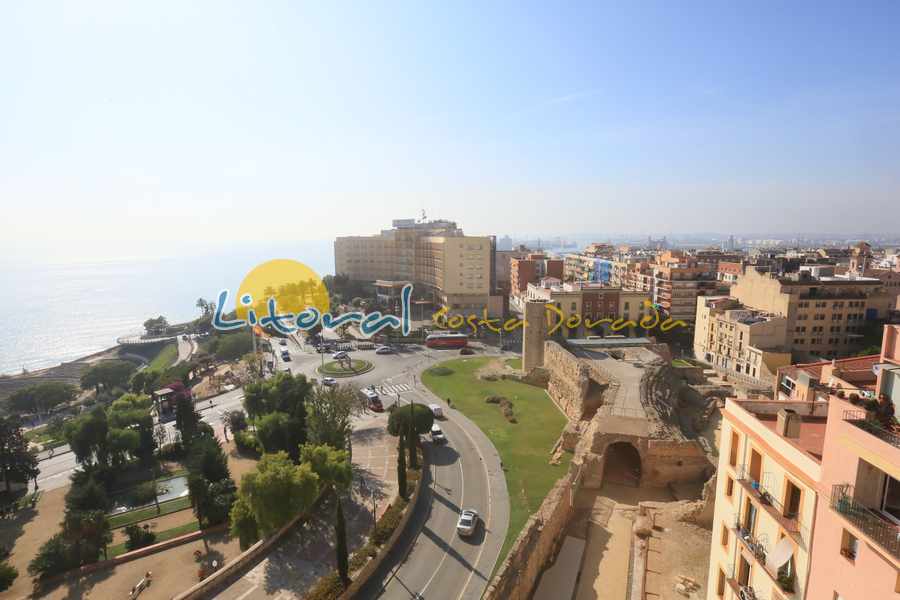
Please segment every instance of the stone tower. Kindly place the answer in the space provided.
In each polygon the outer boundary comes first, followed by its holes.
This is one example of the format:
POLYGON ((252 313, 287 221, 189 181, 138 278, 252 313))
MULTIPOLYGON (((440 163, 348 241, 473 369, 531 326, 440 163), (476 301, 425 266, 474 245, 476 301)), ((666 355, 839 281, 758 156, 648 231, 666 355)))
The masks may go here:
POLYGON ((545 302, 528 300, 525 304, 524 314, 525 322, 522 346, 522 359, 523 371, 527 373, 533 368, 543 366, 544 358, 544 344, 546 336, 546 325, 545 302))

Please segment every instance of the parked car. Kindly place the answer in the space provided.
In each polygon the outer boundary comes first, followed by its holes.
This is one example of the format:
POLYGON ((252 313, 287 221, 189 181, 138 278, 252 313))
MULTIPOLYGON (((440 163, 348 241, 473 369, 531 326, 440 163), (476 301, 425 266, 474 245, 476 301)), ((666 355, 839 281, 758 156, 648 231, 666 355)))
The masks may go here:
POLYGON ((431 438, 433 443, 438 444, 443 444, 447 442, 447 440, 442 430, 438 424, 433 424, 431 430, 431 438))
POLYGON ((394 354, 394 350, 389 346, 381 346, 376 348, 375 353, 378 354, 384 355, 389 354, 394 354))
POLYGON ((461 512, 457 525, 457 531, 460 536, 465 537, 469 537, 476 532, 479 520, 479 516, 477 512, 470 509, 466 509, 461 512))
POLYGON ((429 404, 429 408, 436 419, 441 419, 445 416, 440 405, 434 404, 429 404))
POLYGON ((461 348, 459 352, 460 355, 471 355, 475 354, 474 350, 470 349, 472 348, 464 347, 466 348, 461 348))
POLYGON ((287 344, 286 340, 282 338, 283 339, 280 339, 278 343, 282 346, 286 346, 287 344))
POLYGON ((383 412, 383 405, 377 392, 375 391, 374 386, 361 389, 361 393, 366 397, 366 402, 369 409, 375 412, 383 412))
POLYGON ((329 387, 337 385, 337 381, 335 378, 331 377, 324 377, 322 380, 322 385, 329 387))
POLYGON ((332 356, 332 359, 336 360, 340 360, 348 358, 349 354, 345 351, 337 351, 339 352, 335 352, 332 356))

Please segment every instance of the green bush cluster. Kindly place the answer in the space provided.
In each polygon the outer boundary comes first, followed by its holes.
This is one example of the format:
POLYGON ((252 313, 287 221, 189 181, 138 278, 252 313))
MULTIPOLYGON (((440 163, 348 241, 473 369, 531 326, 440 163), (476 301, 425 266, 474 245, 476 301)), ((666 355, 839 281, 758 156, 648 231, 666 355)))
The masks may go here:
POLYGON ((454 372, 453 370, 447 367, 443 366, 436 366, 427 370, 427 374, 428 373, 435 376, 448 376, 453 374, 454 372))
POLYGON ((345 588, 336 571, 334 571, 322 577, 321 577, 311 590, 305 595, 305 600, 333 600, 339 597, 343 592, 345 588))
POLYGON ((153 544, 157 538, 155 533, 137 524, 133 524, 126 527, 124 531, 127 537, 125 544, 126 549, 129 551, 135 550, 153 544))
POLYGON ((254 433, 247 431, 236 431, 234 434, 235 445, 239 453, 246 456, 261 456, 262 450, 258 440, 254 433))

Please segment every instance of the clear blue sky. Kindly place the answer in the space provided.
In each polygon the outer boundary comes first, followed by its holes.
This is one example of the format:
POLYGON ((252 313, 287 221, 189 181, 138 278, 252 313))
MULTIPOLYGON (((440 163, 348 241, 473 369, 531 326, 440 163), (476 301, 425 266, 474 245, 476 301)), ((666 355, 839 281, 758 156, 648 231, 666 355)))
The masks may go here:
POLYGON ((7 239, 85 240, 179 238, 187 225, 199 239, 324 239, 340 234, 375 232, 393 217, 436 216, 455 219, 470 233, 693 232, 807 231, 899 232, 900 217, 900 2, 668 2, 654 3, 464 3, 132 2, 8 2, 0 19, 0 188, 7 239))

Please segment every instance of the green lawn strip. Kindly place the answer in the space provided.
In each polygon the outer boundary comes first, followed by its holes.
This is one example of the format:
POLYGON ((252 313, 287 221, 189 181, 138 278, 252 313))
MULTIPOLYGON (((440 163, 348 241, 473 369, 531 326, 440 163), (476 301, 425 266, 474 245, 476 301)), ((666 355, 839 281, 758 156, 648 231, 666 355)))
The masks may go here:
POLYGON ((361 372, 371 368, 372 364, 368 361, 355 359, 351 361, 351 369, 346 369, 337 361, 326 362, 319 370, 322 374, 329 375, 349 375, 361 372))
POLYGON ((131 524, 177 512, 191 507, 190 499, 189 495, 159 503, 160 510, 158 513, 155 505, 152 505, 123 513, 120 513, 109 517, 110 527, 112 529, 124 527, 131 524))
POLYGON ((154 370, 158 370, 160 371, 172 366, 177 359, 178 353, 177 343, 172 342, 164 345, 156 355, 149 363, 148 368, 154 370))
MULTIPOLYGON (((158 543, 199 530, 199 525, 195 518, 191 522, 161 531, 156 533, 156 538, 154 543, 158 543)), ((124 542, 123 543, 108 547, 108 558, 112 558, 128 552, 124 542)))
POLYGON ((566 474, 570 456, 565 454, 560 465, 548 465, 551 451, 567 421, 543 389, 511 380, 484 381, 477 378, 474 373, 492 358, 468 358, 448 361, 440 364, 453 370, 453 375, 437 376, 425 371, 421 379, 433 393, 444 399, 451 398, 453 407, 462 412, 484 432, 496 448, 503 462, 510 502, 510 518, 509 527, 497 565, 501 563, 530 515, 539 507, 547 493, 556 481, 566 474), (504 417, 498 405, 486 403, 484 398, 491 395, 504 396, 512 401, 517 424, 511 424, 504 417))

